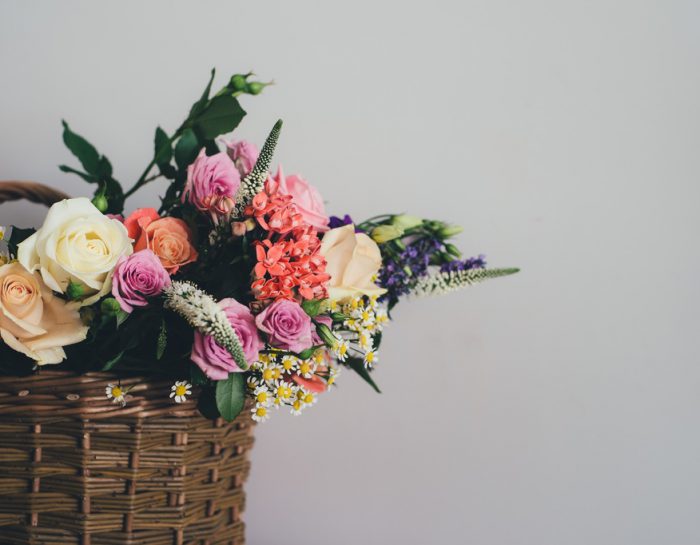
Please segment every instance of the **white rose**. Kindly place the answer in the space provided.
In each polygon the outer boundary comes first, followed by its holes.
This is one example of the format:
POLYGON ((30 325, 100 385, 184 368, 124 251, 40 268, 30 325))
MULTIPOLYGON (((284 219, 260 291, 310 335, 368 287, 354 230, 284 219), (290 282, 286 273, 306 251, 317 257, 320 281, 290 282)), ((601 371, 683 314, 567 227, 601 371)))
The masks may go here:
POLYGON ((81 306, 92 304, 110 291, 113 271, 120 257, 130 255, 133 250, 126 228, 120 221, 106 217, 86 197, 60 201, 50 208, 43 225, 36 233, 21 243, 18 248, 18 260, 29 271, 39 270, 46 286, 60 293, 65 293, 70 282, 82 286, 86 298, 81 301, 81 306))
POLYGON ((375 296, 381 295, 387 291, 374 283, 374 278, 382 265, 382 257, 378 246, 370 237, 363 233, 355 233, 355 228, 352 224, 327 231, 323 236, 320 252, 327 260, 326 271, 331 277, 329 284, 329 296, 333 301, 360 295, 375 296))

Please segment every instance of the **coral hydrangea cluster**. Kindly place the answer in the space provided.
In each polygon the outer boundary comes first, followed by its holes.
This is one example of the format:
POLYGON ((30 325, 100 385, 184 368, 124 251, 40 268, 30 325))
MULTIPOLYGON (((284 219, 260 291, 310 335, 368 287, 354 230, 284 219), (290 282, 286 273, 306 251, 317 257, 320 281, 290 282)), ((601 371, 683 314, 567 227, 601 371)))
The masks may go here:
MULTIPOLYGON (((38 231, 13 229, 0 262, 0 371, 14 374, 20 366, 59 364, 76 372, 101 371, 115 374, 103 395, 117 405, 129 405, 133 380, 122 386, 121 377, 137 373, 171 377, 171 389, 163 395, 174 404, 197 406, 207 417, 231 420, 246 412, 256 422, 263 422, 280 409, 297 416, 317 403, 319 395, 335 387, 342 369, 356 374, 378 391, 372 373, 378 362, 382 335, 393 307, 405 296, 443 293, 481 281, 513 273, 516 269, 487 269, 483 256, 464 260, 449 239, 461 231, 453 225, 402 214, 387 214, 356 223, 350 215, 328 217, 321 192, 304 177, 271 168, 282 125, 278 120, 260 149, 250 141, 218 138, 238 127, 245 114, 238 101, 244 94, 258 94, 265 85, 247 81, 252 75, 235 75, 219 92, 211 93, 212 80, 183 123, 170 132, 157 128, 153 160, 128 191, 114 178, 110 161, 64 123, 64 140, 84 170, 62 165, 63 171, 76 173, 97 188, 94 198, 67 199, 52 206, 38 231), (126 198, 158 177, 169 181, 159 209, 147 207, 124 212, 126 198)), ((2 227, 0 241, 9 231, 2 227)))

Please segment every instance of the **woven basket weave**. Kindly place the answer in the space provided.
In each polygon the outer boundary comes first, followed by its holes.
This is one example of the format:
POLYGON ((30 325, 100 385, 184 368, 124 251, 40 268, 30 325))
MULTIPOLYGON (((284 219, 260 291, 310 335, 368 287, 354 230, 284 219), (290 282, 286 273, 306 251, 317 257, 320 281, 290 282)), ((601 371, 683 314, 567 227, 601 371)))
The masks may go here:
MULTIPOLYGON (((202 417, 195 405, 196 391, 190 400, 176 405, 169 397, 172 382, 138 377, 121 378, 121 386, 130 388, 125 407, 112 403, 105 395, 106 386, 119 380, 113 373, 74 374, 45 367, 26 377, 0 376, 0 545, 239 545, 244 543, 244 525, 241 519, 245 498, 243 486, 251 467, 247 455, 253 444, 252 422, 246 411, 231 424, 202 417)), ((0 202, 24 198, 49 205, 66 195, 41 185, 22 182, 0 182, 0 202)))

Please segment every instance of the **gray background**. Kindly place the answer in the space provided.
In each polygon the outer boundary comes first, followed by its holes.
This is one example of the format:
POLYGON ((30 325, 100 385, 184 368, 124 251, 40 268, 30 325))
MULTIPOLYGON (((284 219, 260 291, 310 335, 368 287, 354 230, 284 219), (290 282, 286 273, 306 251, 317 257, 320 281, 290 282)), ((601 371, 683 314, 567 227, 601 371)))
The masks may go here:
MULTIPOLYGON (((404 211, 463 224, 458 243, 470 254, 487 253, 491 266, 521 265, 521 275, 479 286, 449 298, 420 300, 400 306, 385 341, 376 378, 385 391, 380 397, 350 374, 301 419, 279 414, 258 429, 247 516, 250 544, 386 544, 467 543, 481 545, 691 545, 700 543, 699 402, 698 190, 700 7, 697 2, 639 1, 227 2, 27 2, 0 0, 0 124, 0 178, 35 178, 82 196, 88 187, 57 170, 56 164, 73 161, 61 144, 60 120, 63 116, 113 160, 119 180, 132 182, 150 158, 154 126, 174 129, 216 65, 221 76, 251 69, 279 84, 243 102, 250 114, 238 133, 260 142, 278 115, 286 121, 278 157, 289 172, 301 172, 322 190, 331 212, 366 216, 383 211, 404 211)), ((0 223, 37 224, 42 212, 37 206, 2 207, 0 223)), ((155 184, 136 196, 131 206, 152 204, 164 186, 155 184)))

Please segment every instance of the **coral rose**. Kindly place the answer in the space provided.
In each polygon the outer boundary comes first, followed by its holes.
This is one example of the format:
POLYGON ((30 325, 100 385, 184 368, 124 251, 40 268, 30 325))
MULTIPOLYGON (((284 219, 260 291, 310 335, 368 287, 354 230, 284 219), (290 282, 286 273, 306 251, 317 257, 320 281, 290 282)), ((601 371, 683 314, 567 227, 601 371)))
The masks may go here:
POLYGON ((351 224, 328 231, 323 237, 320 252, 326 258, 326 265, 325 272, 331 276, 328 286, 329 296, 333 301, 360 295, 375 296, 381 295, 387 291, 374 283, 374 278, 383 264, 381 253, 377 245, 370 237, 363 233, 355 233, 355 226, 351 224))
POLYGON ((181 267, 197 260, 198 254, 192 243, 193 238, 191 230, 183 220, 178 218, 165 217, 149 222, 142 230, 141 234, 134 247, 135 251, 150 249, 160 260, 163 266, 171 276, 176 274, 181 267))
POLYGON ((88 327, 84 326, 76 309, 58 297, 44 284, 39 273, 30 273, 20 264, 16 262, 0 266, 0 334, 4 342, 11 348, 33 359, 40 365, 61 363, 66 357, 63 347, 83 341, 87 336, 88 327))

